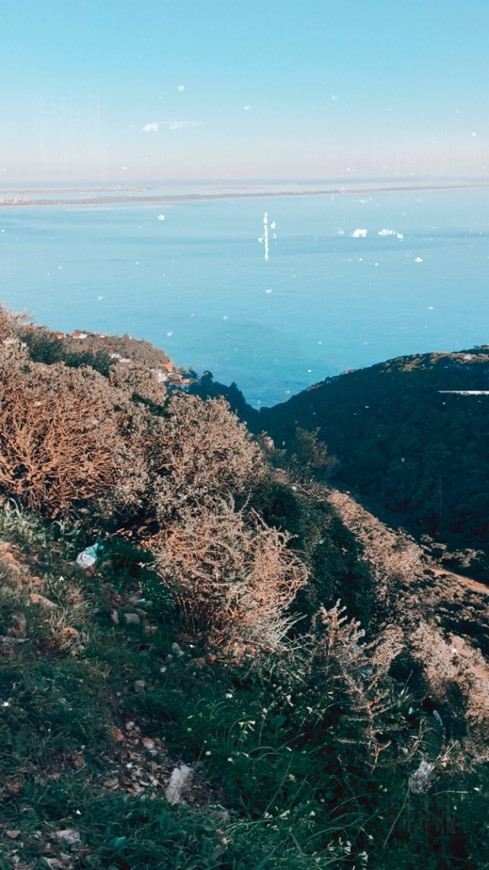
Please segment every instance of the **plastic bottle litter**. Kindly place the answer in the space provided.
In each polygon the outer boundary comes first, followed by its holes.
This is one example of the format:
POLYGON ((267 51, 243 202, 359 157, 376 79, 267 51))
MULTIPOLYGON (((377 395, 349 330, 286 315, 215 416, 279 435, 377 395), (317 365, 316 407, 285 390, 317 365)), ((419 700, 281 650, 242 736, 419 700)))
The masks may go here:
POLYGON ((85 570, 93 566, 96 561, 97 557, 97 551, 103 549, 102 545, 95 543, 95 544, 86 548, 81 552, 80 552, 76 558, 76 564, 85 569, 85 570))

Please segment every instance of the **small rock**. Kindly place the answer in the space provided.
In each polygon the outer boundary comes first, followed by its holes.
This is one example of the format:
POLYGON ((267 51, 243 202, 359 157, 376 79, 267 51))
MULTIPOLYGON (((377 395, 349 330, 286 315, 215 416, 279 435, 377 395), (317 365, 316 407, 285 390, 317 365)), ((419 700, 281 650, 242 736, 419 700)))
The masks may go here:
POLYGON ((0 636, 0 642, 7 647, 12 647, 26 642, 26 638, 14 637, 10 636, 0 636))
POLYGON ((41 605, 49 609, 55 609, 59 606, 45 597, 37 593, 34 592, 30 594, 29 599, 32 603, 41 605))
POLYGON ((146 684, 144 680, 138 680, 134 682, 134 690, 136 694, 140 694, 144 693, 146 684))
POLYGON ((81 837, 79 832, 74 829, 69 828, 54 832, 54 836, 63 841, 67 845, 74 847, 79 845, 81 841, 81 837))
POLYGON ((18 795, 22 792, 24 785, 23 779, 17 778, 12 778, 11 780, 7 779, 4 786, 6 791, 12 796, 18 795))
POLYGON ((134 594, 128 598, 129 603, 133 605, 137 605, 142 603, 146 600, 140 597, 140 595, 134 594))
POLYGON ((110 617, 110 618, 114 624, 118 625, 119 623, 119 616, 117 612, 115 610, 111 612, 110 617))
POLYGON ((178 644, 178 643, 174 642, 171 646, 171 652, 175 655, 179 657, 183 656, 185 654, 184 653, 178 644))
POLYGON ((11 838, 9 839, 14 839, 18 838, 21 832, 20 830, 16 829, 14 830, 7 830, 6 833, 7 837, 11 838))
POLYGON ((123 742, 125 739, 124 734, 116 727, 115 726, 112 730, 112 735, 117 742, 123 742))
POLYGON ((127 625, 138 625, 141 623, 141 619, 139 615, 135 613, 125 613, 124 615, 124 619, 127 625))
POLYGON ((27 624, 26 619, 23 613, 14 613, 11 618, 16 623, 10 627, 9 632, 10 636, 23 637, 26 635, 27 628, 27 624))
POLYGON ((142 739, 142 743, 145 748, 149 750, 153 750, 155 748, 155 744, 154 741, 149 738, 145 737, 143 738, 142 739))

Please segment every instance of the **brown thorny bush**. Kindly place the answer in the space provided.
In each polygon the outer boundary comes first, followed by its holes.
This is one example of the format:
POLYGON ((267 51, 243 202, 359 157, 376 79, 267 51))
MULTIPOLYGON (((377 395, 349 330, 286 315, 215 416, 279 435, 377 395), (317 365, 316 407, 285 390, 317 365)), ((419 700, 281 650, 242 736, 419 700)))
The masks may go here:
POLYGON ((235 498, 245 501, 246 491, 267 470, 260 449, 223 400, 205 400, 179 393, 166 394, 164 387, 147 379, 143 372, 115 372, 109 381, 90 368, 70 369, 59 363, 49 366, 31 361, 15 334, 15 322, 0 307, 0 490, 29 508, 57 518, 88 506, 96 512, 115 513, 134 519, 136 540, 146 530, 148 517, 152 517, 152 535, 149 541, 162 582, 171 590, 180 605, 186 628, 234 654, 277 648, 290 623, 288 609, 306 576, 306 569, 287 548, 288 536, 266 526, 257 514, 235 507, 235 498), (134 392, 158 404, 158 413, 133 400, 134 392))
POLYGON ((187 629, 197 636, 204 629, 208 640, 237 658, 263 652, 273 652, 279 649, 293 618, 287 612, 298 590, 307 580, 305 567, 287 548, 288 536, 265 525, 257 514, 237 510, 230 499, 201 504, 197 511, 190 508, 182 510, 179 522, 169 527, 162 537, 157 558, 158 568, 163 581, 179 603, 187 629))
POLYGON ((178 518, 183 511, 187 518, 187 509, 207 503, 209 499, 237 495, 246 491, 257 476, 264 473, 265 467, 260 448, 251 440, 244 425, 229 411, 227 403, 220 399, 203 401, 197 397, 173 392, 166 406, 166 417, 154 419, 146 443, 147 462, 152 474, 153 486, 152 499, 155 505, 160 526, 164 529, 168 523, 178 518))
POLYGON ((120 469, 127 465, 128 450, 122 432, 128 413, 114 408, 114 399, 105 380, 90 369, 68 369, 62 364, 47 366, 30 362, 17 344, 2 347, 0 361, 0 486, 8 496, 13 496, 30 509, 43 511, 51 517, 66 514, 74 507, 101 496, 111 487, 116 487, 120 477, 120 469))

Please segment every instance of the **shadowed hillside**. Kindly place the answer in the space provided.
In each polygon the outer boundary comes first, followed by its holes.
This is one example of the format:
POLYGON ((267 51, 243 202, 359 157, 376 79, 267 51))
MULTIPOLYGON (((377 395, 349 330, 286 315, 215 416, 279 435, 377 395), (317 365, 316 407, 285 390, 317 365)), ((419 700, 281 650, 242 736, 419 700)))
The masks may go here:
POLYGON ((450 562, 476 572, 479 579, 487 575, 487 558, 489 551, 489 395, 482 394, 489 389, 489 348, 483 347, 460 353, 430 354, 405 357, 329 379, 271 409, 263 409, 252 424, 256 429, 266 429, 279 445, 285 444, 293 450, 296 427, 315 431, 338 461, 335 479, 339 485, 355 491, 369 508, 392 524, 406 528, 418 538, 427 535, 450 550, 483 550, 483 556, 477 559, 470 556, 450 562), (475 391, 480 394, 464 395, 445 391, 475 391))

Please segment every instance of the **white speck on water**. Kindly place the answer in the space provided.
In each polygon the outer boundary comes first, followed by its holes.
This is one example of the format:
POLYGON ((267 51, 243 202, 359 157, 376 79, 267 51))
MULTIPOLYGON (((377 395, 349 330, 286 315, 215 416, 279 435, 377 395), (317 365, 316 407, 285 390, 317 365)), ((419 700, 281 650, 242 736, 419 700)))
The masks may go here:
POLYGON ((97 302, 103 301, 104 297, 103 295, 99 295, 98 297, 97 295, 97 302))
POLYGON ((271 294, 272 292, 272 288, 269 288, 265 290, 266 295, 267 294, 271 294))
POLYGON ((419 257, 416 257, 414 261, 416 263, 422 263, 423 261, 423 259, 419 257))
POLYGON ((354 238, 364 238, 368 235, 368 230, 364 228, 357 228, 351 233, 351 237, 354 238))
POLYGON ((427 306, 428 310, 435 310, 434 306, 428 306, 428 308, 427 306))
MULTIPOLYGON (((62 270, 63 268, 63 266, 62 265, 58 265, 58 270, 62 270)), ((1 231, 4 232, 4 230, 1 231)))
POLYGON ((180 92, 184 92, 185 90, 185 86, 183 84, 179 84, 177 89, 179 93, 180 92))
POLYGON ((157 220, 162 222, 166 220, 166 218, 164 214, 158 214, 157 219, 157 220))
POLYGON ((248 111, 251 109, 251 105, 245 105, 243 108, 243 110, 247 112, 248 111))
POLYGON ((263 218, 263 227, 264 229, 263 234, 263 238, 259 238, 258 241, 264 243, 264 257, 265 261, 269 261, 269 241, 268 222, 269 224, 268 217, 268 213, 266 211, 263 218))
POLYGON ((311 369, 307 369, 307 373, 312 373, 312 370, 311 369))
POLYGON ((223 315, 222 319, 224 320, 228 320, 228 315, 224 314, 226 315, 223 315))
POLYGON ((166 332, 167 337, 172 337, 173 335, 173 331, 167 331, 167 334, 166 332))
POLYGON ((399 241, 404 239, 404 234, 392 229, 384 228, 378 231, 378 235, 383 237, 390 236, 396 237, 399 241))

